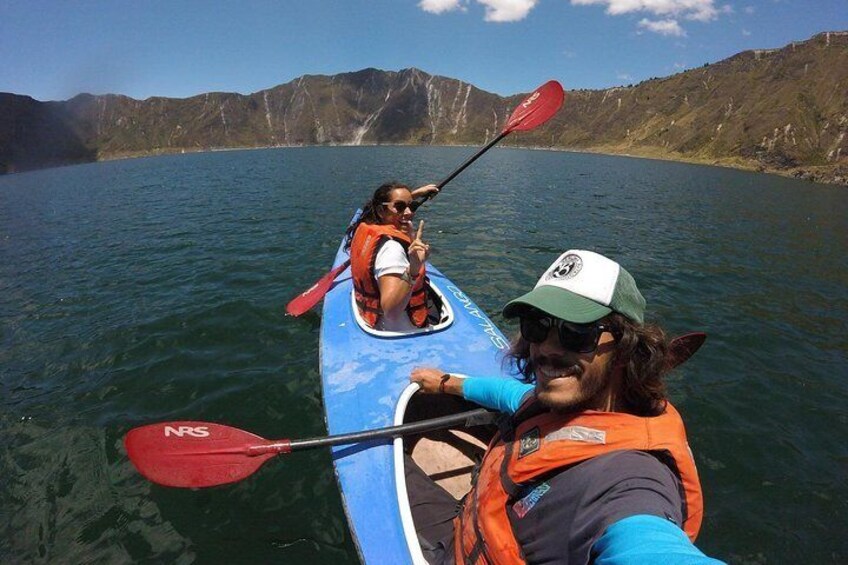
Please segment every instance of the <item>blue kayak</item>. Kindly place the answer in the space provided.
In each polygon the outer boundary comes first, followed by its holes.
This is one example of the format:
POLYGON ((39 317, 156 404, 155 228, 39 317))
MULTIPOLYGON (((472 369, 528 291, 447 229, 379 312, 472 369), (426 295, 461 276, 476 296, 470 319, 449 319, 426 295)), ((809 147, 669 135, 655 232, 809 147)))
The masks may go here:
MULTIPOLYGON (((456 373, 506 377, 502 365, 502 357, 509 344, 501 332, 473 302, 435 267, 428 263, 427 270, 432 288, 441 304, 433 325, 410 334, 374 331, 362 322, 354 302, 350 268, 344 271, 324 298, 320 338, 320 363, 326 423, 330 435, 380 428, 403 423, 405 409, 418 386, 409 383, 410 370, 418 366, 434 366, 456 373)), ((365 564, 384 564, 425 563, 416 537, 409 510, 403 473, 403 440, 380 440, 333 448, 333 461, 350 530, 361 559, 365 564)), ((341 245, 335 259, 334 268, 349 260, 341 245)))

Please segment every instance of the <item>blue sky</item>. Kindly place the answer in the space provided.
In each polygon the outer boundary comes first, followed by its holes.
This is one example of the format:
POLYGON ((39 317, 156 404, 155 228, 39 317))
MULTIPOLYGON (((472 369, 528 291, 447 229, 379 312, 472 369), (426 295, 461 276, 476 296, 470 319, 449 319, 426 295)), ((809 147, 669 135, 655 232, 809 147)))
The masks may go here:
POLYGON ((304 74, 332 74, 374 67, 392 71, 414 66, 428 73, 452 77, 502 95, 529 91, 550 78, 558 79, 567 89, 597 89, 636 82, 717 61, 747 49, 780 47, 823 31, 848 30, 848 0, 469 0, 328 0, 234 1, 148 0, 78 1, 0 0, 0 92, 23 94, 42 100, 65 100, 80 92, 125 94, 140 99, 152 96, 185 97, 210 91, 250 93, 290 81, 304 74))

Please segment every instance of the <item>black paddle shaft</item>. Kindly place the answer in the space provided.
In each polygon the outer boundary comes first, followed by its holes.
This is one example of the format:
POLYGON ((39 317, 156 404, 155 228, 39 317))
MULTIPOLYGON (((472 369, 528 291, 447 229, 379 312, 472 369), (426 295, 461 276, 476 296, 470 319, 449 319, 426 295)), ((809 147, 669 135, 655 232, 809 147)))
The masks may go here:
MULTIPOLYGON (((436 186, 440 189, 442 188, 447 184, 496 144, 512 131, 510 130, 505 130, 477 152, 460 165, 460 166, 436 186)), ((431 197, 427 194, 427 198, 431 197)))
MULTIPOLYGON (((447 177, 435 186, 441 189, 496 144, 512 131, 507 129, 502 132, 486 145, 479 150, 465 161, 447 177)), ((436 193, 429 193, 420 200, 416 200, 412 205, 415 210, 433 197, 436 193)))
POLYGON ((458 424, 464 427, 492 424, 499 414, 482 408, 455 414, 411 423, 365 431, 337 435, 318 438, 311 438, 300 440, 292 440, 290 445, 292 451, 300 449, 308 449, 318 447, 351 444, 369 440, 402 436, 445 428, 458 424))

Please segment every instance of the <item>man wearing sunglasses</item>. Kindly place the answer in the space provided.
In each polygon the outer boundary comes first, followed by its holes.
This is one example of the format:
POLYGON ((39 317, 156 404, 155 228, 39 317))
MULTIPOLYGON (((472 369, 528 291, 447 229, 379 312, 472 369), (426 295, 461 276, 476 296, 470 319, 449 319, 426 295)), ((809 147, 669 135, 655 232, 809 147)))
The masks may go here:
POLYGON ((668 342, 662 328, 644 322, 645 301, 632 276, 617 263, 592 251, 570 250, 562 254, 542 276, 533 290, 505 305, 504 316, 519 318, 520 332, 508 355, 520 374, 521 380, 461 377, 433 368, 416 368, 410 377, 427 393, 451 393, 509 414, 483 458, 475 484, 457 511, 452 497, 433 483, 426 485, 417 466, 408 464, 407 476, 422 494, 412 498, 415 523, 429 525, 418 533, 431 562, 512 563, 554 562, 559 563, 716 563, 693 545, 701 524, 703 505, 699 479, 679 414, 666 399, 663 378, 671 363, 668 342))

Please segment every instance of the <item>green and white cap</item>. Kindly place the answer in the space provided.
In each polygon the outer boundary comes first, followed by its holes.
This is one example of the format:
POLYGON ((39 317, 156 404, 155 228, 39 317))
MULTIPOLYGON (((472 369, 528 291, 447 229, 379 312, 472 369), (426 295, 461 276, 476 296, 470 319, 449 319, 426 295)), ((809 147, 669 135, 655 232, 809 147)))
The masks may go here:
POLYGON ((504 307, 503 314, 507 317, 518 316, 529 307, 537 309, 549 315, 574 323, 583 324, 596 321, 613 312, 617 312, 638 323, 644 323, 645 300, 639 291, 632 276, 616 262, 592 251, 580 250, 568 250, 559 257, 541 277, 532 291, 510 302, 504 307))

